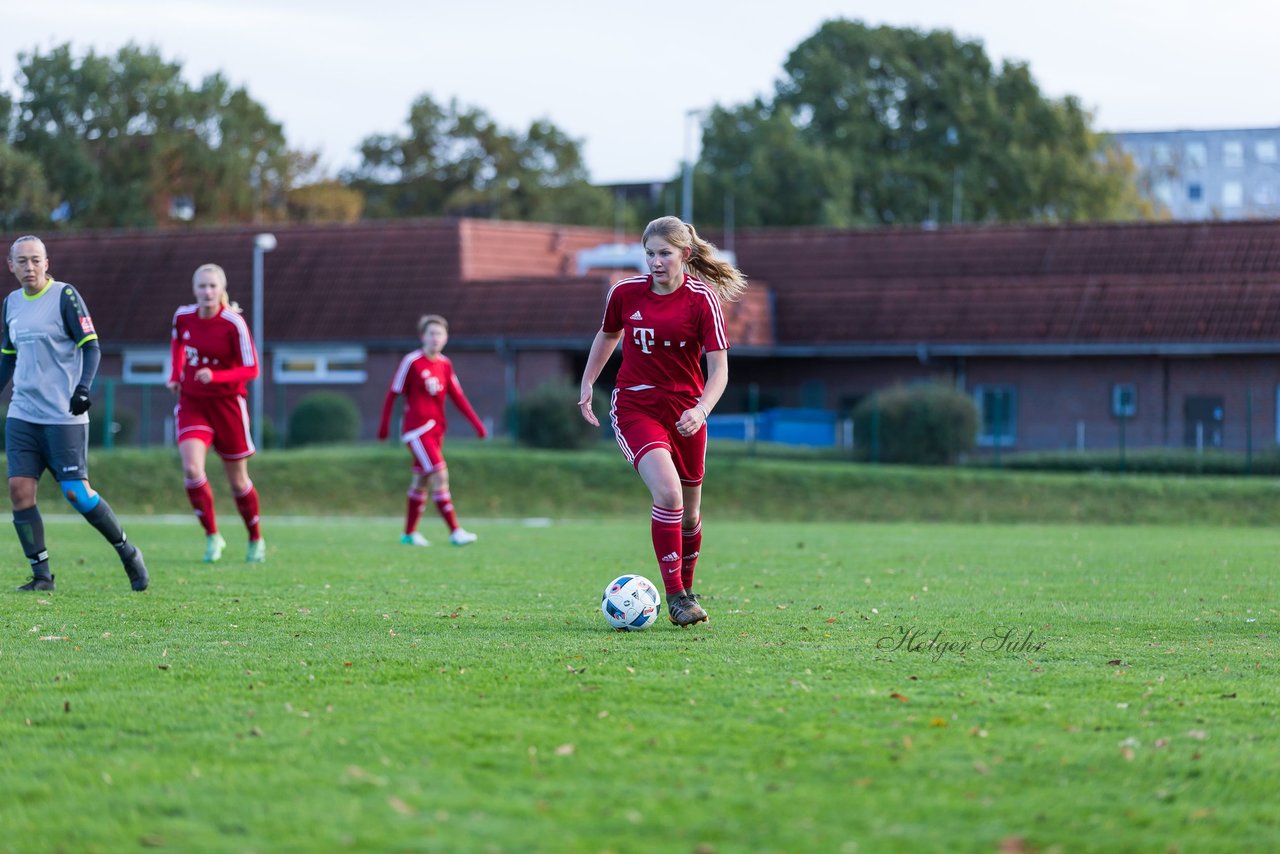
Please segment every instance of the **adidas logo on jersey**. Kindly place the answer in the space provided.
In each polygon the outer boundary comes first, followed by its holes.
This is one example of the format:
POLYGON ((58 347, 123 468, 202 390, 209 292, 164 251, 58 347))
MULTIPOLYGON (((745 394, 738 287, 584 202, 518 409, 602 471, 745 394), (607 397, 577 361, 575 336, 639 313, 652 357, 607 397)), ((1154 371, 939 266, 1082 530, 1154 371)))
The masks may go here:
POLYGON ((639 310, 637 310, 630 316, 629 320, 639 321, 643 319, 639 310))

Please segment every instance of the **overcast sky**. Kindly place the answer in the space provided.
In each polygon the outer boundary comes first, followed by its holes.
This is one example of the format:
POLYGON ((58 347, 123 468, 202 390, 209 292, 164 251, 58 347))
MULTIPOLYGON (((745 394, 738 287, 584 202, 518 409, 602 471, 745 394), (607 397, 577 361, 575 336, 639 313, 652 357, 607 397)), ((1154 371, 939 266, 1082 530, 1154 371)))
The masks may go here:
POLYGON ((367 135, 401 130, 411 102, 422 93, 480 108, 506 129, 524 131, 532 120, 547 119, 581 142, 592 179, 597 182, 662 180, 673 176, 696 134, 686 136, 687 112, 717 104, 731 106, 771 92, 789 52, 827 20, 842 17, 877 25, 943 28, 983 42, 990 58, 1027 61, 1043 92, 1054 98, 1075 94, 1095 115, 1098 130, 1271 127, 1280 125, 1280 3, 1275 0, 948 0, 691 0, 655 3, 597 0, 47 0, 0 25, 0 86, 13 94, 17 52, 71 42, 77 51, 113 52, 129 41, 158 47, 164 58, 180 62, 192 83, 219 69, 283 123, 290 146, 320 151, 330 172, 357 164, 357 144, 367 135))

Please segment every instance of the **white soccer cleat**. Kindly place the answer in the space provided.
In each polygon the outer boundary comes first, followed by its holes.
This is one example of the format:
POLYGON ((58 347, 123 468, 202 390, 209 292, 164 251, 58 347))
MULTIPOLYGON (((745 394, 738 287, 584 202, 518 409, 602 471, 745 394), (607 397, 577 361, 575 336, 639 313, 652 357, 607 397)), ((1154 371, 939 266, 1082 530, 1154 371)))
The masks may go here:
POLYGON ((217 562, 221 557, 226 544, 225 539, 218 533, 207 535, 206 542, 206 547, 203 560, 209 563, 217 562))
POLYGON ((249 540, 246 556, 246 562, 251 563, 265 563, 266 559, 265 539, 249 540))
POLYGON ((456 546, 464 546, 475 542, 478 538, 476 535, 461 528, 459 528, 450 533, 450 543, 456 546))
POLYGON ((401 535, 400 542, 405 545, 418 546, 426 547, 430 545, 429 541, 419 532, 415 531, 414 532, 401 535))

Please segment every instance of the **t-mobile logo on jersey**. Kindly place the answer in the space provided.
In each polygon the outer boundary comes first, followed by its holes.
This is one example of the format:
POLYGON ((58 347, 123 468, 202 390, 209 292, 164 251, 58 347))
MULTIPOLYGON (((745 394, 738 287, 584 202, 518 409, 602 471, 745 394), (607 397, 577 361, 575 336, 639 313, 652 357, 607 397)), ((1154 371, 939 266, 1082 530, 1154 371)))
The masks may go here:
POLYGON ((643 353, 647 354, 651 352, 650 347, 655 341, 655 330, 652 328, 640 328, 636 327, 633 333, 633 340, 639 346, 643 353))

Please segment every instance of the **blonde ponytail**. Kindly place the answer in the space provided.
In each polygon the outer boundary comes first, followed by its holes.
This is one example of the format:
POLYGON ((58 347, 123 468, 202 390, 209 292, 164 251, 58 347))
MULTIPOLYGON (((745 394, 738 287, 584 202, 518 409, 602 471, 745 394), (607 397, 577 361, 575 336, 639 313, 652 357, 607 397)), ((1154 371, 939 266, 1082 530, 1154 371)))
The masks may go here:
POLYGON ((238 303, 230 300, 227 290, 227 278, 224 270, 218 264, 206 263, 197 268, 193 274, 192 281, 193 286, 201 273, 210 272, 220 283, 223 289, 221 296, 221 305, 225 308, 242 314, 243 310, 238 303))
POLYGON ((747 287, 746 276, 732 264, 716 255, 716 247, 699 236, 693 226, 674 216, 665 216, 650 222, 643 233, 642 243, 646 243, 652 237, 658 237, 680 249, 690 248, 690 256, 686 265, 701 280, 713 286, 722 301, 736 301, 747 287))

